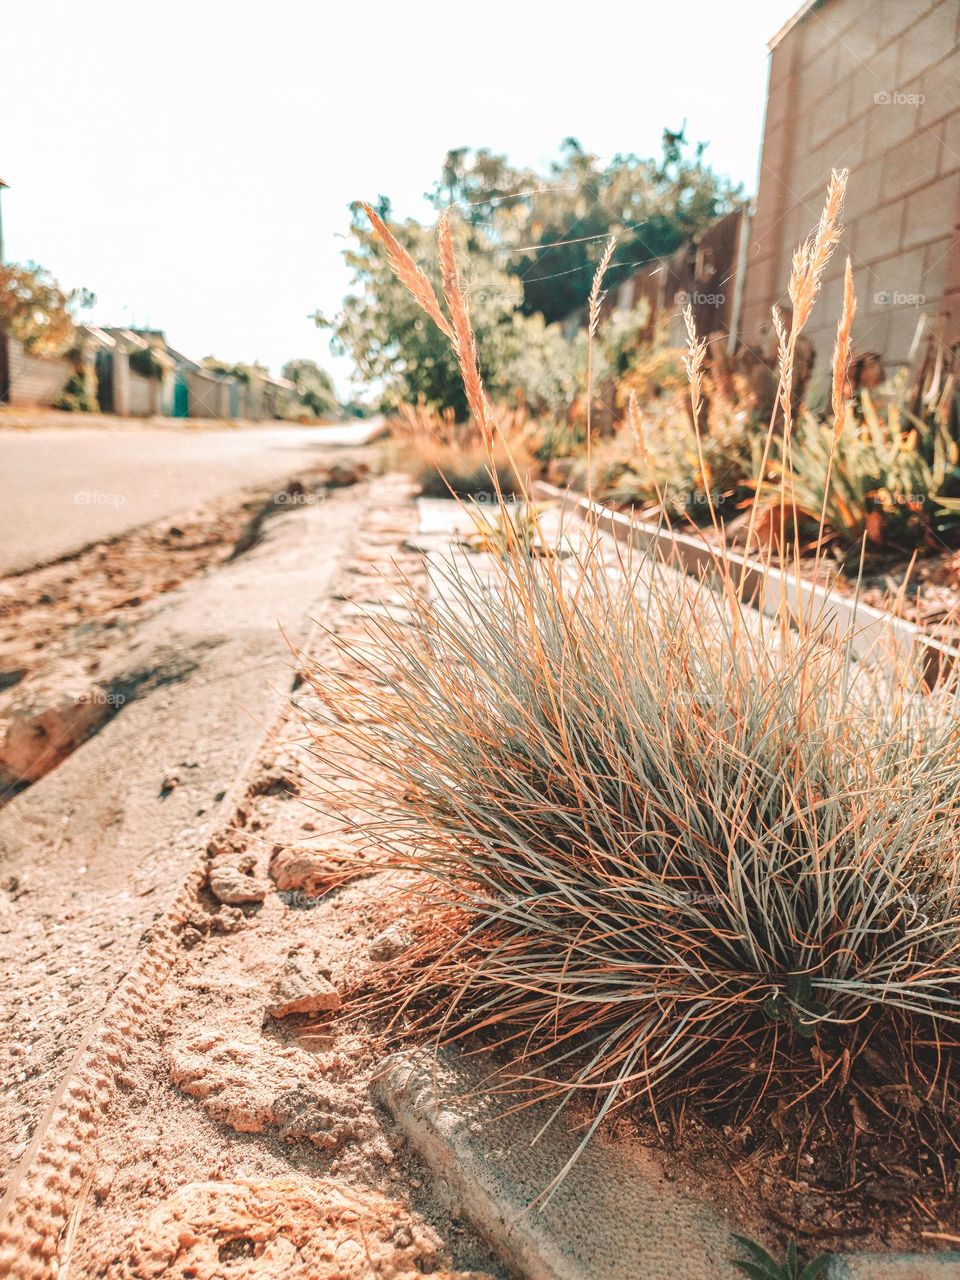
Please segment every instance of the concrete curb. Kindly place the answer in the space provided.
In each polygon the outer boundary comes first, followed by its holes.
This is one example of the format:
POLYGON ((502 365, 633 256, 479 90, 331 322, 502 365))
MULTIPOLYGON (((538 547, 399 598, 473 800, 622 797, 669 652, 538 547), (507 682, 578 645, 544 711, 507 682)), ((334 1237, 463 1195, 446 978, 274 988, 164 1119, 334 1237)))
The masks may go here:
POLYGON ((827 1268, 825 1280, 956 1280, 960 1275, 960 1252, 951 1252, 946 1254, 932 1255, 866 1253, 846 1256, 834 1255, 827 1268))
POLYGON ((374 1088, 378 1100, 505 1263, 529 1280, 733 1280, 741 1274, 730 1261, 736 1252, 729 1225, 718 1210, 678 1191, 642 1153, 626 1155, 599 1139, 591 1143, 547 1204, 540 1209, 530 1204, 575 1151, 579 1140, 558 1123, 538 1142, 536 1137, 552 1108, 539 1104, 503 1117, 504 1101, 493 1102, 479 1088, 490 1067, 482 1058, 417 1053, 391 1055, 378 1072, 374 1088))
MULTIPOLYGON (((745 596, 758 610, 775 617, 781 599, 815 617, 823 617, 828 628, 844 634, 855 618, 856 627, 852 642, 855 655, 861 658, 875 660, 886 649, 893 649, 887 661, 894 662, 900 656, 921 655, 927 677, 931 683, 960 659, 960 649, 934 637, 915 624, 860 602, 854 605, 853 598, 796 577, 729 549, 725 558, 735 569, 743 569, 745 596)), ((618 541, 642 549, 655 550, 669 566, 689 575, 711 574, 715 567, 717 550, 704 539, 612 509, 571 490, 564 490, 541 481, 532 485, 535 499, 558 502, 564 511, 582 521, 590 520, 618 541)))
MULTIPOLYGON (((377 1072, 373 1092, 452 1199, 506 1264, 527 1280, 730 1280, 742 1274, 732 1264, 739 1251, 731 1236, 743 1227, 727 1219, 718 1208, 679 1189, 664 1177, 653 1156, 639 1148, 625 1153, 597 1138, 582 1154, 550 1201, 541 1208, 531 1203, 576 1150, 578 1139, 560 1122, 540 1135, 552 1108, 541 1103, 504 1117, 504 1100, 492 1101, 481 1085, 493 1067, 481 1056, 420 1051, 390 1055, 377 1072)), ((856 1254, 831 1256, 823 1280, 960 1280, 960 1251, 936 1254, 856 1254)))

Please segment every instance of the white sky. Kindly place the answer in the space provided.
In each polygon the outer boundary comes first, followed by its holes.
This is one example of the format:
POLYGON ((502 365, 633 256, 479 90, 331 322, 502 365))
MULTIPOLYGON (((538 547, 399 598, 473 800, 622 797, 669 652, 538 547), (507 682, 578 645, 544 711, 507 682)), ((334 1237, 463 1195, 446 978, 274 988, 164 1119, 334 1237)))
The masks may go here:
POLYGON ((689 140, 708 140, 712 166, 754 191, 766 83, 767 41, 798 6, 800 0, 680 0, 673 3, 530 3, 496 0, 472 6, 432 0, 322 2, 170 0, 163 4, 23 0, 5 10, 0 157, 6 258, 41 262, 67 286, 86 285, 99 297, 92 318, 106 324, 152 324, 190 355, 265 361, 275 372, 287 357, 310 356, 332 369, 345 392, 350 366, 329 356, 328 337, 307 318, 316 308, 333 315, 349 281, 341 256, 350 200, 388 194, 398 215, 431 216, 421 195, 432 186, 447 148, 464 145, 504 151, 517 164, 545 165, 568 134, 606 160, 618 151, 658 155, 662 128, 686 126, 689 140))

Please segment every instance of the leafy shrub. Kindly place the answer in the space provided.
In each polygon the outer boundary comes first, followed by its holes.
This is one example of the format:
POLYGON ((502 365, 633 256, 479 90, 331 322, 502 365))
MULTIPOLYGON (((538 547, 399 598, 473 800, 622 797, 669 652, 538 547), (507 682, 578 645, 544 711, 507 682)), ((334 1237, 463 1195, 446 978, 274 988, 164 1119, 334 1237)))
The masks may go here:
POLYGON ((888 403, 882 417, 866 390, 860 396, 860 415, 848 408, 835 441, 832 425, 822 425, 808 414, 802 423, 793 446, 792 491, 799 509, 816 522, 823 512, 827 528, 848 546, 855 549, 864 538, 871 549, 894 547, 908 549, 919 544, 933 545, 960 525, 960 449, 937 412, 922 420, 907 414, 895 400, 888 403))
POLYGON ((57 356, 69 350, 74 341, 76 329, 75 311, 93 306, 95 296, 86 289, 65 291, 49 271, 34 262, 0 264, 0 333, 5 333, 22 342, 26 350, 38 356, 57 356))
POLYGON ((73 412, 96 412, 100 409, 96 397, 90 393, 87 379, 82 372, 78 370, 71 375, 64 387, 54 407, 62 411, 73 412))
MULTIPOLYGON (((423 400, 437 410, 452 408, 459 420, 469 415, 456 359, 444 335, 425 316, 391 268, 391 251, 365 223, 364 206, 356 206, 353 230, 357 245, 345 254, 353 273, 353 292, 345 299, 343 311, 332 323, 318 317, 318 323, 332 328, 335 350, 349 352, 363 378, 384 386, 384 408, 394 412, 400 403, 423 400)), ((576 396, 583 379, 584 341, 567 342, 556 325, 546 325, 542 316, 522 313, 523 285, 518 277, 505 270, 492 242, 475 233, 469 238, 462 227, 457 233, 461 258, 467 265, 476 341, 489 374, 491 391, 502 400, 523 403, 532 412, 564 413, 576 396)), ((428 283, 438 281, 430 231, 411 220, 393 229, 398 249, 426 262, 420 273, 428 283)), ((366 206, 366 213, 379 219, 390 207, 381 201, 380 213, 366 206)))
POLYGON ((164 367, 152 347, 147 346, 143 348, 137 348, 129 352, 128 361, 130 370, 142 377, 153 380, 159 380, 163 377, 164 367))
POLYGON ((678 393, 685 395, 688 387, 683 361, 684 351, 673 347, 654 345, 646 350, 635 360, 632 370, 621 382, 619 389, 621 400, 625 403, 632 393, 642 405, 655 398, 678 393))
POLYGON ((762 438, 748 411, 730 406, 722 413, 718 402, 706 430, 701 431, 690 420, 689 407, 676 392, 641 413, 632 397, 625 422, 615 437, 595 449, 590 470, 583 461, 572 471, 573 484, 614 505, 661 508, 668 517, 683 517, 702 525, 709 519, 711 507, 724 514, 734 510, 751 496, 762 438))

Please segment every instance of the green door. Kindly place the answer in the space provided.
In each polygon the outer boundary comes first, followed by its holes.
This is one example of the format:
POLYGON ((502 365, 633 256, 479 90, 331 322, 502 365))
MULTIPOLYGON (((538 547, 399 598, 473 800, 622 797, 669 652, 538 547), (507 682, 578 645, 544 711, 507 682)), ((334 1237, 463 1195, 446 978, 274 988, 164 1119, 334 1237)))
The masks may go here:
POLYGON ((178 376, 174 384, 173 393, 172 418, 186 418, 189 413, 189 390, 186 380, 178 376))

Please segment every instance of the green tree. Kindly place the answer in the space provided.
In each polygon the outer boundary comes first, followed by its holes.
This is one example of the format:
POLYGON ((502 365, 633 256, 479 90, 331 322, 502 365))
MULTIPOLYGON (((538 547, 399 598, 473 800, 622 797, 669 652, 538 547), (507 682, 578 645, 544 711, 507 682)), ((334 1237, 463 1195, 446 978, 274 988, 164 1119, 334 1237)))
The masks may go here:
POLYGON ((232 377, 243 383, 248 385, 261 376, 270 373, 266 366, 258 362, 250 364, 242 363, 229 363, 211 355, 202 359, 201 364, 208 371, 222 377, 232 377))
POLYGON ((26 349, 37 355, 59 355, 69 350, 73 344, 76 324, 75 311, 94 305, 94 295, 85 289, 65 291, 49 271, 34 262, 0 265, 0 331, 22 342, 26 349))
POLYGON ((327 417, 337 412, 339 408, 338 400, 331 375, 313 361, 305 358, 288 361, 282 368, 281 376, 293 383, 300 403, 318 418, 327 417))
MULTIPOLYGON (((556 324, 585 304, 598 260, 611 234, 619 241, 604 284, 608 290, 649 259, 671 251, 729 207, 738 193, 705 165, 703 144, 690 151, 682 132, 664 132, 662 154, 657 160, 618 155, 605 167, 573 139, 567 139, 547 175, 511 166, 505 157, 486 150, 450 150, 429 199, 438 210, 452 206, 458 213, 455 233, 485 378, 492 395, 523 399, 532 410, 565 414, 583 388, 584 338, 566 342, 556 324)), ((358 205, 352 207, 353 246, 344 253, 354 281, 341 313, 331 324, 333 350, 351 355, 361 380, 382 387, 385 407, 422 396, 429 404, 467 412, 463 392, 451 347, 392 274, 384 250, 358 205)), ((410 219, 392 230, 437 286, 436 249, 432 230, 410 219)), ((377 209, 389 220, 390 202, 382 196, 377 209)))
MULTIPOLYGON (((341 314, 332 323, 317 315, 317 323, 331 327, 334 351, 352 356, 361 380, 381 386, 384 409, 405 400, 414 401, 421 397, 438 408, 452 407, 459 417, 466 416, 467 406, 455 358, 446 339, 427 318, 393 274, 383 248, 357 204, 352 209, 356 245, 344 254, 353 274, 353 291, 345 298, 341 314)), ((520 280, 504 269, 495 250, 478 229, 460 223, 455 229, 459 260, 465 271, 465 282, 482 365, 490 392, 496 397, 524 398, 533 408, 555 410, 564 407, 575 393, 581 356, 579 345, 566 343, 557 330, 547 330, 541 317, 527 318, 520 313, 523 295, 520 280), (543 356, 539 363, 532 357, 534 348, 543 356)), ((411 220, 391 228, 440 291, 434 232, 411 220)), ((390 216, 389 201, 381 196, 377 211, 387 220, 390 216)))
POLYGON ((499 247, 505 268, 522 282, 524 313, 540 312, 548 323, 561 319, 584 304, 598 260, 609 235, 617 236, 618 244, 606 278, 606 288, 614 287, 647 260, 668 253, 732 206, 740 191, 713 173, 704 161, 705 143, 689 148, 683 131, 664 131, 661 157, 643 160, 632 154, 618 155, 605 167, 574 138, 564 139, 559 156, 545 175, 511 166, 505 157, 486 150, 455 149, 447 154, 440 177, 429 197, 438 209, 454 205, 476 232, 499 247))

